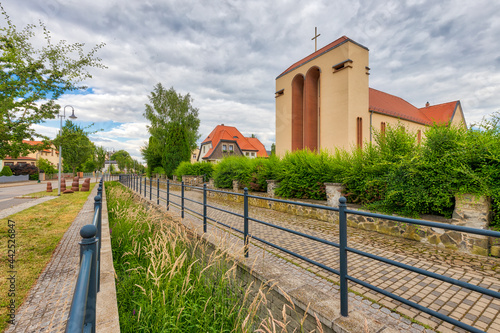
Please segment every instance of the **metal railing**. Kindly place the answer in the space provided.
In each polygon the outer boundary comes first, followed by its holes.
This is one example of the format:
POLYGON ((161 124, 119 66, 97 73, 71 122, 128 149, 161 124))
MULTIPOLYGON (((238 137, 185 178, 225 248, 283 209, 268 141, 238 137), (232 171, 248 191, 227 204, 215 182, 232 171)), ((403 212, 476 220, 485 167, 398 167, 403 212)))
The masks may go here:
POLYGON ((103 178, 101 178, 98 187, 98 193, 94 200, 94 213, 92 223, 81 228, 80 233, 82 240, 80 243, 80 267, 66 328, 66 332, 86 332, 94 333, 96 329, 96 305, 97 293, 100 289, 100 264, 101 250, 102 198, 103 178))
MULTIPOLYGON (((173 205, 180 209, 182 218, 184 218, 185 210, 203 218, 203 230, 207 233, 207 220, 243 234, 245 256, 248 257, 250 239, 258 241, 340 276, 340 311, 342 316, 348 316, 348 281, 351 281, 451 324, 474 333, 485 333, 479 329, 378 287, 350 275, 347 261, 349 252, 394 266, 419 274, 471 290, 500 300, 500 292, 472 284, 443 275, 432 272, 356 249, 348 246, 347 229, 347 215, 357 215, 374 218, 380 218, 413 225, 425 226, 490 237, 500 238, 500 232, 434 222, 347 209, 345 197, 341 197, 339 201, 339 208, 293 201, 249 195, 246 187, 243 193, 239 193, 210 189, 204 183, 203 187, 186 185, 182 182, 178 183, 173 183, 169 180, 162 182, 158 179, 156 183, 156 202, 158 206, 161 199, 165 201, 167 210, 173 205), (337 243, 257 219, 249 216, 248 199, 252 198, 338 212, 339 216, 339 242, 337 243), (339 249, 339 270, 335 269, 294 252, 288 249, 263 239, 254 234, 249 233, 249 221, 254 222, 315 241, 332 246, 339 249), (207 192, 230 194, 243 197, 243 215, 207 204, 207 192), (208 208, 243 218, 243 230, 234 227, 211 218, 207 214, 208 208), (185 188, 201 191, 203 195, 203 202, 190 199, 185 196, 185 188), (202 206, 203 210, 202 214, 185 206, 185 200, 202 206), (171 186, 181 187, 180 194, 172 193, 171 186), (173 202, 170 197, 180 198, 180 204, 173 202), (166 186, 166 191, 159 188, 161 184, 166 186), (166 198, 161 197, 161 193, 166 193, 166 198)), ((151 201, 153 192, 153 179, 149 178, 149 185, 146 177, 134 175, 121 175, 118 181, 143 196, 151 201)))

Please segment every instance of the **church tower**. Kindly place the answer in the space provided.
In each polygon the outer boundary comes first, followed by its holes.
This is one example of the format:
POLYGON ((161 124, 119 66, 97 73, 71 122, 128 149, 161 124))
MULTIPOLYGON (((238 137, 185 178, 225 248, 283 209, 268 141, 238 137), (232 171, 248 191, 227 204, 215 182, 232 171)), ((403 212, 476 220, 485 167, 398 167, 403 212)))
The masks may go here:
POLYGON ((336 148, 350 149, 357 145, 361 145, 369 137, 368 110, 369 106, 368 49, 344 36, 331 43, 292 65, 276 78, 276 151, 279 156, 283 156, 287 151, 293 151, 307 148, 314 151, 327 150, 334 152, 336 148))

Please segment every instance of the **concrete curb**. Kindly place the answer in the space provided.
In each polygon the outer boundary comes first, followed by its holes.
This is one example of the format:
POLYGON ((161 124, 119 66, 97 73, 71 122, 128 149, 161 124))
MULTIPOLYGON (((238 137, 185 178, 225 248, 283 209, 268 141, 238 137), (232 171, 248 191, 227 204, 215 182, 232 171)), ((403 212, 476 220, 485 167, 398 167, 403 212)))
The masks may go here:
POLYGON ((107 203, 105 191, 103 187, 102 210, 102 226, 101 235, 102 239, 101 248, 101 270, 100 274, 101 282, 100 291, 97 295, 97 302, 96 309, 97 313, 96 324, 96 332, 111 333, 120 333, 119 317, 117 305, 117 301, 115 281, 115 272, 113 264, 111 241, 109 230, 109 225, 107 203))

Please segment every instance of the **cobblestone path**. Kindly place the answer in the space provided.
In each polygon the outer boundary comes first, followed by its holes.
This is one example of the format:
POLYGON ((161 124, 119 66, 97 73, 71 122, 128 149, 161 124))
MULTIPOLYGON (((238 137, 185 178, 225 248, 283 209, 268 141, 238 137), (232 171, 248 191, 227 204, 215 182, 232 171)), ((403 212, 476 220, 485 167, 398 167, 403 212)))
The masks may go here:
MULTIPOLYGON (((390 265, 351 253, 348 253, 349 275, 473 326, 488 332, 500 332, 500 300, 390 265)), ((348 227, 348 246, 406 264, 500 292, 500 259, 473 255, 450 251, 427 244, 348 227)), ((250 220, 250 234, 285 248, 335 269, 339 269, 339 257, 337 248, 269 227, 250 220)), ((338 225, 330 223, 249 205, 249 217, 271 223, 338 243, 338 225)), ((349 288, 367 298, 442 332, 466 332, 461 329, 359 285, 349 281, 349 288)), ((319 276, 338 283, 338 278, 335 274, 252 239, 253 243, 319 276)), ((208 217, 243 231, 243 218, 209 208, 208 217)), ((202 193, 198 191, 185 191, 185 207, 202 215, 202 206, 189 200, 202 202, 202 193)), ((227 210, 239 214, 243 214, 243 204, 207 198, 209 205, 227 210)), ((180 206, 180 192, 171 191, 170 200, 180 206)), ((165 205, 165 193, 161 193, 160 205, 165 205)), ((156 202, 156 190, 153 188, 152 201, 156 202)), ((191 213, 186 210, 186 216, 191 213)))

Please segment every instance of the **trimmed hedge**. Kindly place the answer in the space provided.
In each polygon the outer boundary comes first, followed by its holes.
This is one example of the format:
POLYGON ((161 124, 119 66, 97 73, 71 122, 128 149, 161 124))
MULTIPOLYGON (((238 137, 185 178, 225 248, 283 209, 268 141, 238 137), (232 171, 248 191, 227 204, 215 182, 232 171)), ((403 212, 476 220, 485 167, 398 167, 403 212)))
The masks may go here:
POLYGON ((12 170, 11 169, 8 165, 7 165, 3 167, 1 173, 0 171, 0 176, 12 176, 13 174, 12 170))

